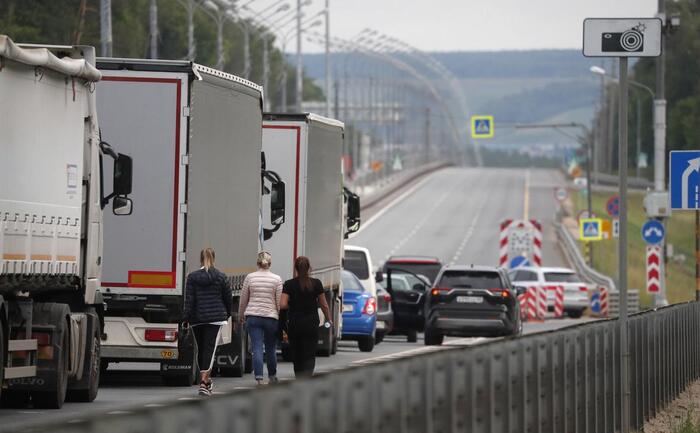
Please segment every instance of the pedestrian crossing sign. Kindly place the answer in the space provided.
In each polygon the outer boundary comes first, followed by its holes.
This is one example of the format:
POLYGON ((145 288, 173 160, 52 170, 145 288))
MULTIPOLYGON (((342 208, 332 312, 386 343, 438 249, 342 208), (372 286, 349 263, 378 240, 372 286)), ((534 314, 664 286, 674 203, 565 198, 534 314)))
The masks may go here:
POLYGON ((603 239, 603 227, 602 219, 598 218, 582 218, 579 222, 579 228, 580 240, 585 241, 599 241, 603 239))
POLYGON ((492 138, 494 135, 494 121, 493 116, 488 116, 483 115, 479 116, 471 116, 471 124, 472 138, 492 138))

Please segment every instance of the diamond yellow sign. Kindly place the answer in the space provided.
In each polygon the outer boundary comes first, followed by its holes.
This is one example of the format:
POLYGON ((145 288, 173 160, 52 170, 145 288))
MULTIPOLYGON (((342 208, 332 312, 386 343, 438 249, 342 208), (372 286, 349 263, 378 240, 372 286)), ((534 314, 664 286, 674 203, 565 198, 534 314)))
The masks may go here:
POLYGON ((494 120, 493 116, 479 115, 481 116, 471 116, 471 128, 472 138, 478 139, 479 138, 492 138, 494 135, 494 120))

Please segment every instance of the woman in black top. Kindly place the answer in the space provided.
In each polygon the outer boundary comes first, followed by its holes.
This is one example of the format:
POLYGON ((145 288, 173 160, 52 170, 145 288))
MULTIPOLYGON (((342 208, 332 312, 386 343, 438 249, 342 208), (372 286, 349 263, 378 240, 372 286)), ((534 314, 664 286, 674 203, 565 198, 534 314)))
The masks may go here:
POLYGON ((280 304, 282 309, 288 309, 288 334, 291 354, 294 366, 295 377, 312 376, 314 371, 319 329, 319 318, 317 310, 320 307, 325 317, 326 322, 330 322, 330 313, 323 286, 320 280, 309 277, 310 263, 307 257, 301 256, 296 258, 294 266, 296 277, 285 282, 280 304))

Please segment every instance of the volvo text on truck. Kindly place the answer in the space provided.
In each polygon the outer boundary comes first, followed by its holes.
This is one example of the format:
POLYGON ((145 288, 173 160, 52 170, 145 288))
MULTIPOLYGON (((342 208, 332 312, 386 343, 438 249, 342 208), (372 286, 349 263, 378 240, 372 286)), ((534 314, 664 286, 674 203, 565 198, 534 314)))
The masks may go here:
MULTIPOLYGON (((127 196, 131 191, 131 158, 115 152, 109 144, 101 140, 95 102, 95 86, 102 76, 94 66, 94 48, 85 46, 17 46, 6 36, 0 35, 0 154, 0 390, 3 406, 21 407, 31 403, 36 408, 60 408, 67 398, 73 401, 93 401, 97 395, 100 371, 100 339, 103 327, 104 304, 100 292, 103 258, 103 209, 112 201, 112 212, 126 222, 133 204, 127 196), (108 177, 101 169, 113 164, 108 177)), ((118 144, 105 134, 102 138, 118 144)))
POLYGON ((184 283, 188 273, 200 267, 199 252, 203 247, 213 247, 216 253, 216 266, 229 277, 234 293, 234 315, 224 328, 215 362, 215 372, 227 376, 241 376, 249 366, 248 337, 237 325, 237 305, 244 276, 254 270, 263 232, 270 232, 284 220, 284 207, 275 204, 273 227, 260 228, 261 191, 270 192, 270 198, 284 199, 283 185, 261 170, 262 88, 248 81, 192 62, 115 59, 98 59, 98 66, 104 77, 97 89, 102 131, 130 144, 134 161, 134 215, 129 219, 106 218, 103 290, 108 307, 103 345, 103 363, 124 361, 159 362, 165 384, 186 386, 194 381, 198 371, 192 338, 179 339, 179 324, 182 318, 184 283))

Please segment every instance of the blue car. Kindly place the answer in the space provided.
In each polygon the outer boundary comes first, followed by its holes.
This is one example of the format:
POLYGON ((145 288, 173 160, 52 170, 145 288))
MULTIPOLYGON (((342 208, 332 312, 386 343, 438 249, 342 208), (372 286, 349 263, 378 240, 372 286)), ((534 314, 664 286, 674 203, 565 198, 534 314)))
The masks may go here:
POLYGON ((343 315, 342 340, 357 340, 360 351, 365 352, 371 352, 375 344, 377 303, 375 297, 368 291, 364 288, 362 284, 354 274, 348 271, 343 270, 341 274, 341 278, 343 286, 343 315))

